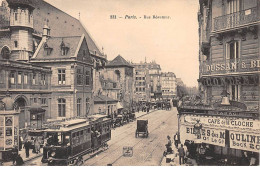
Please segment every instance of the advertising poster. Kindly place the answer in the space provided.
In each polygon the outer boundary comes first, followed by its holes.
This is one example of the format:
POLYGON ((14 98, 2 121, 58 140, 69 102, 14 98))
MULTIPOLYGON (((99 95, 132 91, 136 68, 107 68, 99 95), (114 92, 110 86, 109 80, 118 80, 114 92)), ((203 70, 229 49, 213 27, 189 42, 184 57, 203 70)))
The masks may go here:
POLYGON ((4 127, 0 127, 0 137, 4 137, 4 127))
POLYGON ((5 140, 5 147, 6 149, 13 148, 13 138, 11 137, 6 137, 5 140))
POLYGON ((5 117, 5 125, 8 126, 12 126, 13 124, 13 117, 5 117))
POLYGON ((3 150, 4 148, 4 137, 0 137, 0 150, 3 150))
POLYGON ((230 148, 243 150, 248 151, 258 152, 259 154, 260 148, 260 133, 252 133, 238 132, 230 131, 229 135, 230 143, 230 148))
POLYGON ((4 117, 2 116, 0 116, 0 126, 4 126, 4 117))
POLYGON ((193 126, 188 126, 182 125, 180 129, 180 134, 181 132, 180 139, 181 137, 181 142, 185 142, 185 140, 192 140, 196 143, 204 143, 211 144, 219 146, 225 147, 225 130, 216 129, 208 128, 203 128, 200 130, 200 134, 196 135, 194 132, 194 130, 193 126))

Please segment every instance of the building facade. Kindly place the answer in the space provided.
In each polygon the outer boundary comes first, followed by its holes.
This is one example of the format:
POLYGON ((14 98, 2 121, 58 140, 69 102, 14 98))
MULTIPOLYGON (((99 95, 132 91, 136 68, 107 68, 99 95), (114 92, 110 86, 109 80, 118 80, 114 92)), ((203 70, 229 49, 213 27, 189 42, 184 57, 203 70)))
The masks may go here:
POLYGON ((0 9, 0 53, 1 65, 0 72, 1 76, 0 85, 0 95, 2 99, 8 92, 14 100, 15 98, 15 103, 21 111, 20 116, 20 128, 30 126, 30 108, 36 105, 45 110, 44 119, 52 119, 87 115, 91 113, 94 107, 93 91, 95 85, 97 71, 105 66, 106 57, 99 49, 93 39, 87 31, 81 21, 71 16, 42 0, 3 0, 0 9))
POLYGON ((162 91, 162 95, 163 99, 168 99, 166 100, 173 99, 177 94, 177 90, 176 77, 174 73, 173 72, 169 72, 165 73, 162 72, 161 75, 161 81, 162 91))
POLYGON ((119 101, 121 102, 124 108, 130 108, 132 105, 134 93, 134 79, 135 77, 133 71, 134 73, 134 67, 127 62, 122 56, 118 55, 116 58, 109 62, 108 63, 105 67, 106 69, 107 76, 111 78, 111 80, 116 82, 121 85, 119 86, 120 90, 118 100, 119 101))
POLYGON ((199 83, 201 96, 203 99, 203 103, 199 103, 200 106, 186 106, 180 113, 180 134, 182 142, 186 140, 193 140, 195 144, 202 147, 206 145, 211 152, 215 160, 222 159, 227 159, 228 165, 250 165, 247 160, 255 164, 252 165, 259 165, 260 139, 260 120, 259 122, 260 86, 259 78, 260 76, 260 17, 260 0, 200 0, 200 9, 198 13, 200 45, 200 53, 199 57, 200 65, 200 72, 199 83))
POLYGON ((135 97, 137 102, 146 101, 150 102, 150 96, 151 92, 150 87, 150 80, 149 71, 146 65, 141 63, 139 64, 133 64, 133 65, 135 68, 135 97))

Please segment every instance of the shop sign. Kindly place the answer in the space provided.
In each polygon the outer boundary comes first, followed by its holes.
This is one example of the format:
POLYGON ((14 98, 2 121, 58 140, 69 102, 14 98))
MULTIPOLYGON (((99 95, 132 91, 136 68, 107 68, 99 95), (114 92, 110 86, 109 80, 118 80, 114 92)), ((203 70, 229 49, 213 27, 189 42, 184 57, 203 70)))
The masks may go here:
POLYGON ((246 70, 251 69, 260 68, 260 60, 251 60, 250 62, 248 61, 242 60, 244 61, 238 60, 237 61, 229 62, 227 60, 226 64, 224 60, 223 63, 220 63, 206 64, 203 70, 205 72, 211 72, 228 71, 236 71, 237 69, 246 70))
POLYGON ((230 147, 230 148, 244 150, 248 151, 257 152, 259 153, 260 149, 260 133, 247 133, 237 132, 229 131, 230 147))
POLYGON ((258 120, 251 120, 235 118, 231 118, 213 117, 195 116, 186 115, 185 117, 184 115, 184 123, 196 124, 197 120, 203 125, 211 126, 224 127, 233 128, 246 129, 259 130, 260 128, 260 121, 258 120))
POLYGON ((181 128, 180 133, 181 142, 183 142, 186 140, 190 140, 195 142, 196 143, 204 143, 211 144, 219 146, 225 147, 225 130, 213 129, 209 128, 205 128, 203 127, 200 132, 200 134, 196 134, 194 131, 194 127, 192 126, 188 126, 182 125, 181 128))
POLYGON ((235 85, 257 85, 259 83, 259 79, 258 76, 233 76, 231 77, 213 77, 203 78, 201 79, 201 83, 205 86, 225 86, 230 84, 235 85))

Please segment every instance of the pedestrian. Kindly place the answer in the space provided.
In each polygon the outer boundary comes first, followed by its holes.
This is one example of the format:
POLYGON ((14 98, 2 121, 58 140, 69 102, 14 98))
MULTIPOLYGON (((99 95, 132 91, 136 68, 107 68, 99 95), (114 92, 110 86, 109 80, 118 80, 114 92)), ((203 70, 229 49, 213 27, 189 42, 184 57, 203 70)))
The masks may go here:
POLYGON ((25 163, 24 162, 21 156, 19 155, 21 154, 18 154, 16 160, 16 166, 21 166, 25 163))
POLYGON ((148 105, 147 109, 147 113, 149 113, 150 107, 148 105))
POLYGON ((15 164, 17 157, 18 153, 18 149, 17 146, 14 145, 14 146, 12 150, 12 157, 11 155, 13 166, 15 164))
POLYGON ((179 162, 180 166, 182 164, 180 163, 184 164, 184 160, 185 152, 183 146, 183 144, 180 145, 182 146, 178 148, 179 156, 179 162), (182 162, 181 162, 181 161, 182 161, 182 162))
POLYGON ((177 149, 178 147, 178 143, 179 141, 178 136, 178 132, 176 132, 176 134, 174 136, 174 142, 177 149))
POLYGON ((184 157, 184 161, 186 164, 187 161, 187 157, 188 159, 189 154, 187 146, 187 144, 184 144, 184 148, 183 146, 184 150, 184 155, 185 153, 184 157))
POLYGON ((38 138, 39 137, 36 137, 34 143, 35 149, 35 153, 37 153, 37 155, 40 151, 40 144, 38 138))
POLYGON ((29 158, 29 152, 31 144, 30 141, 29 142, 27 138, 24 144, 24 146, 26 154, 26 158, 29 158))
POLYGON ((172 142, 170 137, 168 134, 167 139, 168 139, 168 143, 165 145, 167 149, 167 153, 172 153, 173 152, 172 147, 172 142))
POLYGON ((23 141, 23 139, 20 135, 19 140, 19 151, 23 150, 22 149, 23 141))

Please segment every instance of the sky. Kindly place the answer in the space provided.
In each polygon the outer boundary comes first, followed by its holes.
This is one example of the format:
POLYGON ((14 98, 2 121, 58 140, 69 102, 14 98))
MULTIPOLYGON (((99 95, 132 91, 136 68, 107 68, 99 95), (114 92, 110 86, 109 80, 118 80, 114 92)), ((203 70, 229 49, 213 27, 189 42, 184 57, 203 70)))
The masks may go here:
POLYGON ((74 17, 79 19, 80 12, 80 19, 87 29, 90 34, 93 38, 101 50, 102 48, 110 61, 120 54, 127 60, 137 63, 147 60, 147 62, 155 60, 161 67, 163 72, 174 72, 179 79, 180 77, 187 86, 197 86, 197 80, 199 76, 199 66, 198 55, 199 47, 197 14, 199 5, 199 0, 44 0, 74 17), (144 15, 149 16, 157 15, 158 16, 168 16, 169 19, 144 19, 144 15), (138 19, 125 19, 126 15, 131 16, 135 15, 138 19), (110 19, 110 15, 116 15, 118 19, 110 19))

